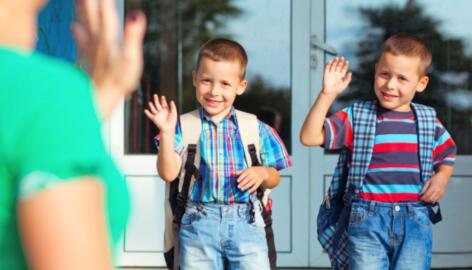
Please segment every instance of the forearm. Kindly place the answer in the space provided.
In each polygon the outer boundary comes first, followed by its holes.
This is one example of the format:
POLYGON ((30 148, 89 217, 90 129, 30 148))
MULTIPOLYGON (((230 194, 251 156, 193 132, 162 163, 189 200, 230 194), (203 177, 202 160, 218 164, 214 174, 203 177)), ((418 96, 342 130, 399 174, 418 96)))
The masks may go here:
POLYGON ((174 143, 175 133, 173 132, 165 133, 161 132, 161 135, 159 147, 159 152, 157 162, 157 169, 160 176, 163 180, 168 182, 173 181, 177 177, 181 167, 181 160, 179 155, 175 152, 174 147, 174 143))
POLYGON ((263 187, 271 189, 277 187, 280 182, 280 176, 278 171, 277 170, 277 169, 270 167, 261 167, 264 168, 267 174, 267 177, 263 183, 263 187))
POLYGON ((303 145, 308 146, 318 146, 324 144, 324 136, 323 127, 326 116, 330 107, 334 101, 336 97, 335 95, 326 95, 322 91, 315 102, 305 120, 300 133, 300 141, 303 145))
POLYGON ((436 170, 435 175, 439 175, 444 179, 446 180, 446 184, 448 182, 453 173, 454 167, 450 165, 440 165, 436 170))

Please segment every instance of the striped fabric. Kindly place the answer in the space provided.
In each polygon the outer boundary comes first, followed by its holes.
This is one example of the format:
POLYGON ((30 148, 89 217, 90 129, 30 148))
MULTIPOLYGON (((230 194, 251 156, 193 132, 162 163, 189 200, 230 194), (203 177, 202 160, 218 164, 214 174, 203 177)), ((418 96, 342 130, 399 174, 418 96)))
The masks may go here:
MULTIPOLYGON (((422 174, 420 166, 420 155, 422 156, 426 167, 424 171, 432 171, 431 164, 427 163, 433 153, 433 163, 435 167, 442 165, 453 165, 455 158, 456 147, 451 137, 445 128, 435 117, 434 112, 429 113, 427 107, 414 103, 414 111, 406 112, 397 112, 379 108, 376 115, 374 144, 372 156, 359 195, 364 199, 386 202, 414 201, 419 200, 420 194, 424 181, 430 178, 432 174, 422 174), (422 126, 423 137, 419 137, 417 123, 422 126), (420 138, 422 138, 423 147, 419 148, 420 138), (420 154, 419 149, 424 149, 420 154)), ((353 116, 353 107, 348 107, 327 118, 325 126, 327 140, 326 147, 332 149, 346 148, 352 151, 353 147, 353 132, 351 126, 353 116)))
MULTIPOLYGON (((338 202, 340 191, 341 182, 347 181, 345 193, 345 200, 350 193, 349 187, 355 187, 355 194, 361 190, 372 159, 375 142, 376 129, 377 101, 355 103, 350 107, 337 114, 340 122, 352 124, 352 134, 345 134, 350 132, 348 127, 343 131, 337 131, 332 117, 325 122, 325 149, 342 149, 334 175, 328 191, 327 196, 321 206, 317 219, 317 225, 318 239, 323 248, 327 251, 333 269, 349 269, 347 245, 347 226, 349 207, 345 207, 342 200, 338 202), (352 140, 348 141, 344 138, 352 136, 352 140), (338 136, 344 132, 345 136, 338 136), (334 144, 332 140, 338 140, 334 144), (346 178, 346 169, 348 173, 346 178)), ((434 109, 418 104, 412 104, 418 125, 417 131, 419 154, 419 166, 402 166, 405 170, 415 170, 419 167, 422 181, 427 181, 431 177, 433 169, 433 147, 437 148, 452 140, 441 135, 435 139, 437 123, 434 109)), ((435 155, 438 164, 442 164, 449 159, 453 160, 454 156, 448 156, 441 158, 435 155)), ((377 191, 385 192, 386 185, 376 185, 377 191)), ((388 186, 389 192, 397 190, 399 186, 388 186)), ((413 192, 418 188, 411 184, 407 189, 413 192)), ((381 141, 389 141, 386 137, 380 137, 381 141)), ((407 123, 413 119, 402 119, 407 123)), ((406 143, 413 141, 409 136, 406 143)), ((375 166, 370 168, 372 170, 379 169, 375 166)), ((393 167, 399 167, 392 163, 393 167)))
MULTIPOLYGON (((245 203, 249 201, 251 195, 246 191, 241 191, 237 186, 237 172, 244 170, 247 166, 245 162, 244 150, 238 130, 238 126, 234 107, 227 117, 217 123, 213 122, 202 109, 200 110, 202 121, 202 131, 200 139, 201 153, 201 161, 199 169, 202 176, 202 181, 195 182, 192 190, 189 199, 196 202, 228 204, 239 203, 245 203)), ((272 167, 280 170, 291 166, 291 161, 288 153, 282 141, 275 130, 262 122, 259 121, 260 147, 260 159, 263 167, 272 167)), ((179 124, 176 128, 175 144, 174 147, 176 152, 182 156, 184 147, 181 142, 181 132, 179 124)))

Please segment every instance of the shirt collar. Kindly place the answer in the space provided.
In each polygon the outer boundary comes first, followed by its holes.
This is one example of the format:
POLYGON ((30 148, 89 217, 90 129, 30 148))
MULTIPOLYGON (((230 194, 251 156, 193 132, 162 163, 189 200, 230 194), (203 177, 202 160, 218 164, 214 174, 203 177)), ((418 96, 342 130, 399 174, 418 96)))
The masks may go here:
MULTIPOLYGON (((230 120, 235 124, 237 124, 236 113, 234 106, 232 106, 230 111, 228 115, 223 118, 222 121, 226 120, 230 120)), ((200 106, 199 111, 200 109, 200 113, 201 119, 206 121, 214 123, 211 118, 205 111, 203 108, 203 107, 200 106)))

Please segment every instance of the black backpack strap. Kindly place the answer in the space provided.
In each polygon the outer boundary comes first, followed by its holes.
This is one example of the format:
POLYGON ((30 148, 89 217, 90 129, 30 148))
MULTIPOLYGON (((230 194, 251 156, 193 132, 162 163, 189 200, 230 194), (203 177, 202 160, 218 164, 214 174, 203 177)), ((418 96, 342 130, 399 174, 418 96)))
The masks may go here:
POLYGON ((199 179, 200 176, 198 168, 196 168, 194 163, 196 154, 197 146, 196 144, 189 144, 187 148, 187 157, 185 165, 185 173, 183 181, 182 189, 177 195, 176 202, 176 206, 174 214, 174 223, 180 224, 183 214, 184 214, 189 192, 190 185, 192 177, 195 176, 196 179, 199 179))

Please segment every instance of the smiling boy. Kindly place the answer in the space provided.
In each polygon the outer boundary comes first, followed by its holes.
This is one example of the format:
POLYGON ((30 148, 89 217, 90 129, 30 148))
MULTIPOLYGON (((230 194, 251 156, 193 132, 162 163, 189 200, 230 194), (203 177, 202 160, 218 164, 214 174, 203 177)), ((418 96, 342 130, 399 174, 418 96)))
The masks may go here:
POLYGON ((411 102, 416 94, 425 91, 429 81, 427 74, 432 58, 431 52, 424 41, 414 36, 406 34, 398 34, 386 40, 375 68, 375 76, 374 89, 377 100, 370 102, 359 102, 340 111, 327 118, 326 115, 335 98, 346 89, 351 80, 352 74, 347 72, 349 64, 344 58, 337 58, 327 63, 324 70, 323 89, 308 115, 299 136, 302 143, 309 146, 324 145, 325 149, 345 149, 349 152, 348 178, 356 188, 353 197, 350 213, 347 235, 348 240, 347 257, 349 269, 429 269, 431 260, 432 246, 432 229, 428 204, 437 202, 443 195, 449 179, 452 174, 456 151, 456 145, 445 128, 437 118, 433 108, 411 102))
MULTIPOLYGON (((192 74, 197 100, 201 106, 200 115, 202 129, 200 137, 201 161, 199 168, 201 179, 195 182, 189 193, 189 199, 181 223, 179 235, 180 247, 179 257, 181 269, 224 269, 225 265, 229 269, 270 269, 264 224, 261 214, 262 208, 254 193, 259 187, 272 188, 277 186, 280 180, 279 170, 289 167, 292 163, 282 141, 274 130, 262 122, 258 121, 261 166, 247 166, 245 162, 244 149, 238 129, 239 124, 233 104, 237 96, 243 94, 248 83, 244 78, 248 60, 245 50, 237 42, 225 39, 215 39, 207 42, 200 49, 196 67, 192 74)), ((176 178, 182 166, 182 159, 185 152, 182 143, 182 132, 177 122, 177 113, 173 100, 168 107, 165 97, 156 97, 145 113, 160 130, 160 144, 157 165, 159 174, 164 181, 172 181, 176 178)))

